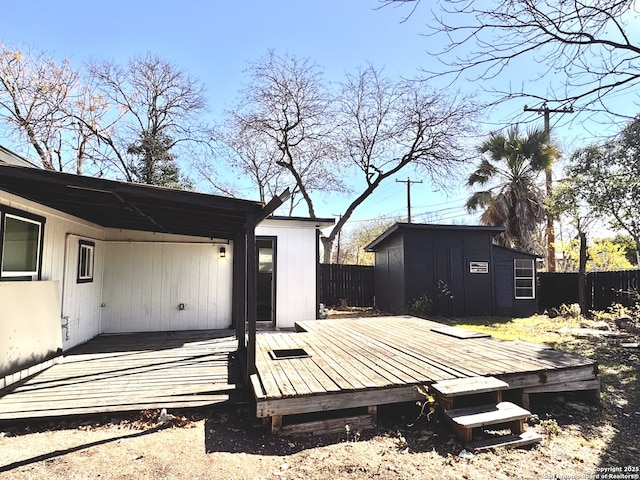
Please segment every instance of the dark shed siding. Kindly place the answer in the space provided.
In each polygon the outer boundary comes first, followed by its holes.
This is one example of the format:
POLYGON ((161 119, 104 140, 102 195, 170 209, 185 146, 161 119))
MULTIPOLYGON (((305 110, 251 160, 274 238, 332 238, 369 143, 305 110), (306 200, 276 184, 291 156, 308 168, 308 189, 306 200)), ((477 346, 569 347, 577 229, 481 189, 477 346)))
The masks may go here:
POLYGON ((536 299, 516 299, 514 285, 514 258, 524 258, 533 260, 535 269, 535 255, 492 245, 493 236, 504 229, 500 227, 411 224, 397 224, 370 244, 366 249, 376 252, 375 281, 376 305, 387 313, 396 314, 406 311, 406 307, 425 294, 431 300, 433 314, 462 316, 469 315, 488 315, 498 313, 508 315, 529 315, 536 312, 537 304, 536 299), (479 268, 472 270, 470 265, 474 262, 479 268))
POLYGON ((493 268, 491 242, 491 238, 487 235, 483 240, 485 248, 479 248, 483 243, 477 242, 475 248, 468 248, 464 250, 465 260, 464 265, 466 293, 465 300, 465 315, 488 315, 492 314, 494 309, 493 298, 493 281, 494 275, 493 268), (488 273, 471 273, 471 262, 487 262, 488 266, 488 273))
POLYGON ((501 247, 494 246, 495 282, 496 309, 495 313, 501 315, 519 316, 526 317, 534 314, 537 310, 537 299, 515 299, 514 274, 514 259, 526 259, 533 260, 534 270, 534 285, 535 283, 535 275, 536 255, 521 252, 501 247))
POLYGON ((431 229, 407 229, 404 233, 405 243, 406 291, 406 300, 411 301, 425 294, 433 301, 433 312, 442 315, 486 315, 492 313, 493 309, 491 274, 470 274, 469 265, 470 261, 482 261, 491 262, 491 233, 486 231, 431 229))
POLYGON ((378 308, 384 311, 392 313, 403 313, 405 302, 404 277, 404 263, 403 240, 401 233, 396 233, 390 237, 380 249, 376 252, 374 277, 375 285, 375 301, 378 308))

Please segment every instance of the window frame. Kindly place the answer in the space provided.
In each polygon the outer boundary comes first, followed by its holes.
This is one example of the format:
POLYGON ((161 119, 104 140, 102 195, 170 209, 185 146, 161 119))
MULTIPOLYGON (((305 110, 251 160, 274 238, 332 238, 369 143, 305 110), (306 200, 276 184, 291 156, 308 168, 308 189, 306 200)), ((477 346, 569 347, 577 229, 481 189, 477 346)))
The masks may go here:
POLYGON ((514 258, 514 299, 536 299, 536 284, 535 263, 535 259, 523 258, 514 258), (523 290, 524 289, 530 290, 531 294, 526 296, 518 295, 519 290, 523 290), (525 269, 531 271, 530 275, 518 275, 518 272, 525 269), (518 280, 523 281, 530 281, 530 286, 526 285, 518 285, 518 280), (527 266, 518 265, 518 262, 528 262, 527 266))
POLYGON ((19 281, 23 280, 32 281, 37 281, 41 280, 42 274, 42 263, 44 244, 44 237, 46 220, 44 217, 27 212, 4 205, 0 205, 0 281, 19 281), (28 223, 36 224, 39 228, 38 237, 38 244, 36 248, 36 270, 27 272, 11 272, 5 273, 3 268, 4 258, 4 249, 6 222, 7 217, 28 223))
POLYGON ((78 284, 85 283, 91 283, 94 281, 95 265, 95 242, 87 240, 81 239, 78 242, 78 261, 77 276, 76 280, 78 284), (86 271, 87 263, 89 267, 88 272, 86 271), (82 256, 85 251, 88 256, 82 256), (85 258, 88 262, 82 262, 85 258))

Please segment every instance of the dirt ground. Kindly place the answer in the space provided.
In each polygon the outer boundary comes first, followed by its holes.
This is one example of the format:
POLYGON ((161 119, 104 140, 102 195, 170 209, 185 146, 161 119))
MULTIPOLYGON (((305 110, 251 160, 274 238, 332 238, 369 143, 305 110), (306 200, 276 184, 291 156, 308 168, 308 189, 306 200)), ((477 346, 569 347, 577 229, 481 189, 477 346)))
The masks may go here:
MULTIPOLYGON (((131 416, 15 425, 0 425, 0 479, 9 479, 413 479, 614 479, 640 479, 640 353, 637 348, 624 348, 620 339, 602 337, 562 338, 559 347, 598 360, 603 387, 600 405, 589 402, 589 398, 574 394, 532 396, 534 418, 528 428, 543 434, 544 440, 535 447, 508 450, 500 449, 468 455, 443 422, 417 420, 418 406, 402 405, 380 409, 378 426, 374 430, 288 438, 272 436, 254 417, 250 405, 219 407, 210 411, 174 412, 174 419, 161 423, 157 411, 146 411, 131 416)), ((638 341, 637 337, 623 342, 638 341)))

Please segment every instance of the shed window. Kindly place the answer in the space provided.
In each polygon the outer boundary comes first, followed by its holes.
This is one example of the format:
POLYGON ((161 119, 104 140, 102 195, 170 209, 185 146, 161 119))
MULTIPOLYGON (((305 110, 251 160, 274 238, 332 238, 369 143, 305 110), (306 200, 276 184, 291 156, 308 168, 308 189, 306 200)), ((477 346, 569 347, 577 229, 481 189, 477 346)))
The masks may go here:
POLYGON ((79 240, 78 274, 77 283, 88 283, 93 281, 94 271, 94 258, 95 244, 96 243, 84 240, 79 240))
POLYGON ((535 276, 534 259, 514 259, 515 297, 517 299, 535 299, 535 276))
POLYGON ((40 261, 43 232, 43 223, 40 219, 32 218, 15 213, 9 213, 1 211, 0 236, 1 243, 0 254, 1 265, 0 274, 0 280, 38 280, 40 271, 40 261))

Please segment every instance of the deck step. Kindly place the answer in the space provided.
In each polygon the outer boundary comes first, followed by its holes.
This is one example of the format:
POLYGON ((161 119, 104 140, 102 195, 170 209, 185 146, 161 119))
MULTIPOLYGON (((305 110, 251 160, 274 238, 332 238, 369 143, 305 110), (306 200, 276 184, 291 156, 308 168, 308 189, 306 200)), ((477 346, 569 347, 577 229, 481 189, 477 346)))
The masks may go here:
POLYGON ((475 377, 458 378, 449 380, 442 380, 431 385, 431 388, 437 393, 446 397, 451 397, 476 394, 500 391, 505 390, 509 388, 509 384, 494 377, 486 377, 481 376, 475 377))
POLYGON ((435 394, 439 405, 446 410, 482 403, 500 403, 502 400, 502 391, 509 389, 509 384, 494 377, 481 376, 458 378, 438 381, 429 387, 435 394), (477 397, 482 394, 485 398, 481 400, 477 397))
POLYGON ((523 420, 528 418, 532 415, 529 411, 510 402, 502 402, 495 405, 485 405, 473 407, 457 409, 445 410, 445 415, 455 423, 465 428, 472 428, 504 423, 519 420, 523 420))
POLYGON ((495 404, 477 406, 466 408, 453 409, 445 410, 444 413, 455 432, 461 439, 467 443, 472 441, 472 429, 492 425, 504 425, 510 429, 513 434, 520 434, 524 432, 524 420, 528 419, 531 415, 529 411, 510 402, 502 402, 495 404))
POLYGON ((528 431, 520 434, 515 434, 495 437, 493 438, 481 440, 468 444, 467 448, 471 450, 478 451, 501 447, 506 448, 515 448, 538 443, 542 440, 542 436, 532 431, 528 431))

